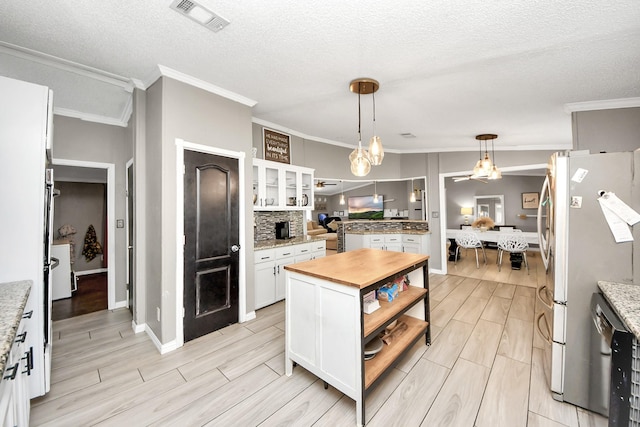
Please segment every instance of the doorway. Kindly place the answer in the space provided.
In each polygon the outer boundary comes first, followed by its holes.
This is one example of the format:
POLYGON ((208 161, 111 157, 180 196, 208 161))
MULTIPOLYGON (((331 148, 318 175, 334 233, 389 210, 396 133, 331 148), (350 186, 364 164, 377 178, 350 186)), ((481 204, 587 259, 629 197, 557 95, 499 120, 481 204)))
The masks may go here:
MULTIPOLYGON (((103 183, 105 187, 105 203, 106 220, 103 225, 108 241, 102 255, 106 257, 108 263, 106 268, 101 267, 90 271, 86 277, 82 275, 82 279, 93 288, 106 281, 106 309, 112 309, 117 308, 115 298, 115 273, 117 269, 115 253, 116 242, 114 238, 115 234, 115 165, 110 163, 104 163, 53 158, 52 163, 54 170, 54 186, 56 181, 67 181, 83 183, 103 183)), ((76 229, 76 253, 82 253, 86 229, 76 229)), ((92 308, 82 307, 81 303, 76 309, 71 307, 72 313, 82 313, 92 308)), ((88 294, 96 295, 93 291, 88 294)), ((89 285, 85 288, 89 290, 89 285)))

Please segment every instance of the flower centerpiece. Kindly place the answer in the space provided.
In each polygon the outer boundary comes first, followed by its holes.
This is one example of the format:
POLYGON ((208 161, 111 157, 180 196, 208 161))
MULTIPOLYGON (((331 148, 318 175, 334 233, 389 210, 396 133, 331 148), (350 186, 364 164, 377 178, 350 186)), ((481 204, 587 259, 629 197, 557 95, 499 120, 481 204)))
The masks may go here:
POLYGON ((472 223, 472 227, 474 228, 478 228, 482 231, 485 231, 494 227, 495 223, 494 222, 490 217, 486 216, 477 219, 472 223))

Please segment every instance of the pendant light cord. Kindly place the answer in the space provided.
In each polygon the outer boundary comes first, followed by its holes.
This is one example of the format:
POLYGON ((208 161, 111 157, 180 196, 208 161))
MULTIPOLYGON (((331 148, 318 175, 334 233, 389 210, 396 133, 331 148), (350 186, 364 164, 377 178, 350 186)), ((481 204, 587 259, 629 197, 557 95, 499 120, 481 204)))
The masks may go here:
POLYGON ((361 148, 361 97, 361 92, 362 90, 361 83, 359 83, 358 98, 358 114, 359 118, 358 123, 359 145, 358 147, 361 148))

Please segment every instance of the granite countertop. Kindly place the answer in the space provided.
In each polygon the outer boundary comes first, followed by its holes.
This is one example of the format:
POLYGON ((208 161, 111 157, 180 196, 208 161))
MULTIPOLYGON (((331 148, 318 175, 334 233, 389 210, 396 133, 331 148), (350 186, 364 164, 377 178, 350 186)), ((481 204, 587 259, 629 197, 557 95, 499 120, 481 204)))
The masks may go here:
POLYGON ((315 241, 319 241, 326 240, 323 234, 319 235, 313 236, 304 236, 296 237, 289 239, 279 239, 265 240, 254 242, 254 250, 258 250, 269 249, 277 247, 287 246, 299 244, 310 243, 315 241))
POLYGON ((640 340, 640 285, 616 283, 617 282, 599 281, 598 285, 607 300, 630 331, 635 335, 636 339, 640 340))
POLYGON ((23 313, 32 284, 30 280, 25 281, 11 282, 0 284, 0 378, 3 376, 7 359, 12 347, 23 313))

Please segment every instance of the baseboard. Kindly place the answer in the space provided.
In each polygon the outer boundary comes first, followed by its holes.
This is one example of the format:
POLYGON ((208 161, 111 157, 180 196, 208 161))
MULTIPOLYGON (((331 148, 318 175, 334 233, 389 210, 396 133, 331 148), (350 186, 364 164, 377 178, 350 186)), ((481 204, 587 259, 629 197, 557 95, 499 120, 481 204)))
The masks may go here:
POLYGON ((256 318, 256 313, 255 311, 251 311, 251 312, 245 314, 244 319, 239 323, 243 323, 252 320, 256 318))
POLYGON ((443 275, 445 274, 443 270, 439 269, 429 269, 429 273, 432 274, 436 274, 443 275))
POLYGON ((99 269, 88 270, 80 271, 75 271, 74 269, 75 276, 80 276, 94 274, 108 272, 108 269, 106 268, 101 268, 99 269))
POLYGON ((125 308, 127 308, 127 301, 119 301, 121 302, 116 302, 114 306, 114 309, 125 308))
POLYGON ((143 332, 146 330, 146 324, 144 324, 144 323, 140 325, 136 324, 134 320, 132 320, 132 329, 136 335, 137 334, 143 332))
POLYGON ((151 339, 153 343, 161 354, 165 354, 178 348, 176 340, 170 342, 163 345, 156 336, 151 328, 145 328, 145 331, 151 339))

